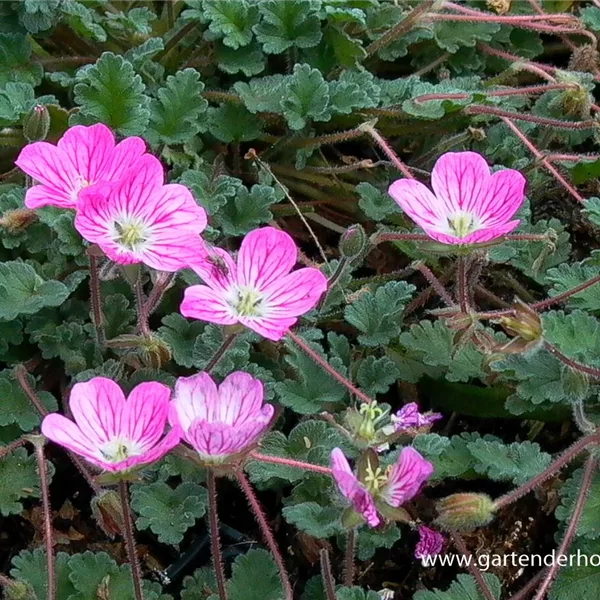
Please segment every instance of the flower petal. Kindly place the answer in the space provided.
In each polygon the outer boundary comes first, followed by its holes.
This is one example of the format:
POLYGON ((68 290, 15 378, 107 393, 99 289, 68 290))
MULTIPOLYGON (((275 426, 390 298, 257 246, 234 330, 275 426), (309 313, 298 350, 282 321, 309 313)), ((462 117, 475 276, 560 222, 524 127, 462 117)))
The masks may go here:
POLYGON ((297 321, 296 317, 283 318, 277 317, 273 318, 255 317, 239 317, 238 322, 266 338, 273 341, 280 341, 297 321))
POLYGON ((104 466, 105 463, 99 457, 99 452, 95 444, 82 431, 74 422, 64 416, 57 413, 53 413, 46 416, 43 421, 41 427, 42 434, 53 442, 70 450, 99 466, 104 466))
POLYGON ((485 227, 504 224, 516 214, 523 203, 526 178, 519 172, 512 169, 506 169, 493 173, 489 179, 485 197, 477 207, 476 213, 485 227))
POLYGON ((426 526, 421 526, 418 528, 419 536, 419 540, 414 553, 415 558, 420 559, 437 556, 443 549, 445 541, 444 536, 440 533, 426 526))
POLYGON ((176 412, 171 411, 169 419, 172 426, 179 424, 184 431, 188 431, 192 423, 197 420, 211 420, 216 410, 219 400, 219 394, 217 386, 211 376, 204 371, 189 377, 181 377, 176 380, 173 402, 176 412))
POLYGON ((223 291, 229 290, 236 283, 237 267, 235 262, 229 253, 221 248, 215 247, 205 242, 202 248, 193 259, 189 261, 189 265, 202 279, 207 285, 216 290, 223 291))
POLYGON ((388 480, 384 489, 383 497, 390 506, 397 507, 409 500, 417 494, 425 482, 432 474, 434 470, 433 465, 422 457, 420 453, 411 447, 405 447, 402 451, 398 460, 391 470, 388 480))
POLYGON ((432 171, 431 184, 439 203, 443 206, 445 215, 451 215, 461 211, 479 215, 478 209, 486 199, 491 176, 489 166, 483 157, 475 152, 449 152, 442 155, 436 163, 432 171))
POLYGON ((463 244, 485 243, 501 237, 511 232, 519 225, 520 221, 518 220, 514 220, 503 224, 480 229, 470 234, 461 240, 462 245, 463 244))
POLYGON ((36 142, 27 145, 22 149, 15 163, 18 167, 38 182, 55 190, 57 194, 64 194, 65 200, 70 197, 70 206, 65 207, 74 208, 77 200, 74 192, 78 185, 78 175, 62 150, 47 142, 36 142))
POLYGON ((104 377, 96 377, 86 382, 78 383, 74 385, 69 398, 69 405, 74 418, 85 437, 96 447, 123 433, 123 423, 122 419, 125 408, 126 400, 123 392, 116 382, 104 377))
POLYGON ((231 313, 231 308, 227 303, 222 294, 207 286, 201 285, 194 285, 185 289, 184 294, 184 298, 180 307, 180 311, 182 315, 187 317, 206 321, 223 325, 230 325, 239 322, 231 313))
POLYGON ((121 432, 123 436, 148 450, 159 441, 164 432, 170 404, 171 391, 169 387, 157 382, 145 382, 136 386, 130 393, 123 411, 121 432))
POLYGON ((192 234, 200 234, 205 228, 207 224, 207 212, 196 203, 191 193, 185 186, 178 184, 167 184, 156 187, 146 202, 137 210, 136 214, 152 226, 152 230, 158 239, 172 239, 184 232, 192 234))
POLYGON ((203 458, 223 458, 226 456, 236 454, 244 449, 246 438, 239 435, 238 430, 230 425, 222 423, 213 423, 202 420, 195 420, 185 435, 186 439, 203 458))
POLYGON ((36 209, 48 205, 66 209, 71 209, 75 208, 76 204, 69 192, 45 185, 33 185, 26 192, 24 204, 28 209, 36 209))
POLYGON ((292 238, 286 233, 272 227, 256 229, 247 234, 242 242, 237 260, 238 268, 237 276, 239 284, 261 290, 268 287, 290 272, 297 261, 297 248, 292 238))
POLYGON ((257 418, 260 414, 264 398, 264 388, 262 382, 245 372, 238 371, 230 374, 226 377, 219 387, 219 398, 216 419, 220 421, 236 427, 242 426, 248 421, 257 418))
POLYGON ((323 294, 327 289, 327 278, 322 272, 315 268, 301 268, 283 277, 264 289, 265 297, 265 314, 268 318, 281 317, 298 317, 314 308, 323 294))
POLYGON ((419 226, 429 234, 430 227, 443 227, 446 223, 447 213, 444 206, 434 194, 422 183, 412 179, 401 179, 392 183, 388 191, 389 194, 406 214, 419 226))

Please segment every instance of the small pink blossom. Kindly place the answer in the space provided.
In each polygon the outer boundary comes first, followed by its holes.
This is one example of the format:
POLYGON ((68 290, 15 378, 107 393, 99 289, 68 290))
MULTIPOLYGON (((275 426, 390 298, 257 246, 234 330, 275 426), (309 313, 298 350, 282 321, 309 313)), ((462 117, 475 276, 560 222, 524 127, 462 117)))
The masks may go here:
POLYGON ((397 433, 409 429, 425 427, 442 418, 443 414, 430 412, 426 413, 420 413, 417 403, 412 402, 405 405, 394 415, 391 415, 391 419, 394 424, 394 428, 397 433))
POLYGON ((518 211, 524 199, 525 178, 517 170, 507 169, 490 174, 490 169, 484 158, 475 152, 450 152, 440 156, 433 169, 431 179, 432 193, 424 184, 412 179, 397 180, 389 187, 389 193, 403 211, 433 239, 445 244, 463 244, 485 243, 505 235, 517 227, 519 220, 510 220, 518 211))
POLYGON ((171 272, 187 267, 190 259, 202 251, 203 245, 200 235, 207 223, 206 212, 195 201, 191 193, 185 186, 178 184, 163 184, 164 176, 162 165, 154 156, 147 154, 117 182, 109 184, 98 184, 81 192, 74 226, 84 238, 98 245, 110 259, 119 264, 143 263, 154 269, 171 272))
POLYGON ((445 542, 444 536, 440 533, 426 526, 420 526, 418 529, 420 539, 415 548, 415 558, 425 561, 428 559, 436 556, 442 552, 445 542))
POLYGON ((264 403, 264 390, 262 382, 247 373, 240 371, 229 374, 218 388, 208 373, 202 372, 190 377, 180 378, 176 382, 173 405, 169 417, 171 424, 182 429, 184 438, 198 453, 203 461, 207 463, 218 464, 222 463, 252 449, 269 427, 274 415, 274 406, 264 403))
POLYGON ((144 155, 146 148, 145 142, 139 137, 130 137, 117 144, 111 130, 103 124, 88 126, 72 126, 55 145, 42 141, 26 145, 20 153, 15 164, 40 184, 31 187, 26 193, 25 204, 31 210, 47 205, 70 209, 76 208, 81 190, 98 183, 116 181, 144 155))
POLYGON ((218 248, 212 249, 190 265, 207 285, 195 285, 186 289, 180 311, 184 316, 224 325, 242 324, 271 340, 280 340, 301 315, 314 308, 327 287, 327 277, 316 268, 303 268, 292 271, 297 261, 297 246, 287 233, 271 227, 264 227, 248 233, 242 242, 236 261, 226 252, 218 248))
POLYGON ((417 495, 426 481, 433 473, 433 465, 411 447, 404 447, 396 463, 385 470, 375 465, 368 464, 363 482, 352 471, 347 459, 339 448, 335 448, 331 454, 331 465, 333 477, 342 495, 349 500, 356 511, 363 516, 369 526, 376 527, 382 522, 377 507, 377 502, 382 502, 392 507, 397 508, 417 495))
POLYGON ((171 390, 165 385, 155 382, 141 383, 132 390, 127 399, 118 384, 109 378, 95 377, 87 382, 75 384, 70 395, 69 405, 75 421, 57 413, 53 413, 45 417, 42 423, 42 433, 52 441, 83 457, 89 462, 109 472, 121 472, 158 460, 180 442, 180 430, 175 426, 165 435, 165 427, 169 413, 171 390))

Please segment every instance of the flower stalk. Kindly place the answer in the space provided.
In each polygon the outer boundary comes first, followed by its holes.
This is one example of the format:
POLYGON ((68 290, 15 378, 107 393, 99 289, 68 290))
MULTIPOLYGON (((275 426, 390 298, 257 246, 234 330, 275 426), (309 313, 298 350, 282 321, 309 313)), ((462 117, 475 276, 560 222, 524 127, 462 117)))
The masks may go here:
POLYGON ((88 250, 89 263, 90 269, 90 298, 93 322, 96 334, 97 343, 101 352, 104 350, 106 342, 104 327, 104 319, 102 309, 101 291, 99 273, 99 265, 98 258, 93 251, 88 250))
POLYGON ((332 574, 331 563, 328 550, 324 547, 320 552, 320 560, 321 574, 327 600, 336 600, 335 585, 335 581, 332 574))
POLYGON ((269 549, 273 556, 279 571, 284 591, 284 596, 285 600, 293 600, 293 589, 280 551, 274 537, 273 533, 258 499, 255 492, 243 471, 238 471, 236 474, 238 481, 247 499, 269 549))
POLYGON ((356 539, 356 529, 349 529, 347 534, 344 563, 344 587, 352 587, 354 582, 355 570, 356 539))
POLYGON ((265 462, 273 464, 277 464, 314 472, 326 475, 331 475, 331 470, 330 468, 291 459, 275 456, 267 455, 256 452, 252 452, 249 456, 255 460, 262 462, 265 462))
POLYGON ((221 345, 213 355, 209 361, 204 368, 205 372, 209 373, 218 365, 234 342, 238 336, 240 332, 235 330, 234 332, 226 336, 221 345))
POLYGON ((142 580, 141 569, 138 557, 137 552, 134 534, 134 529, 129 498, 129 493, 128 484, 125 480, 121 479, 118 485, 123 517, 123 536, 125 540, 128 557, 131 569, 134 592, 136 600, 144 600, 142 588, 142 580))
POLYGON ((226 588, 226 582, 219 530, 219 525, 217 509, 217 496, 215 475, 213 469, 207 469, 207 476, 208 499, 209 517, 209 526, 211 542, 211 550, 215 574, 217 581, 219 600, 228 600, 228 596, 226 588))

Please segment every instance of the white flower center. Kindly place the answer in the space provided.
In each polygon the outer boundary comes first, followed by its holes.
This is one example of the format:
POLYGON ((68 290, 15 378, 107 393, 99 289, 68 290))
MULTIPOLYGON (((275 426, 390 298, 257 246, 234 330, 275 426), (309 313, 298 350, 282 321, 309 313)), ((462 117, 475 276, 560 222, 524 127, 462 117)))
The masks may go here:
POLYGON ((452 234, 459 238, 464 238, 474 231, 480 229, 480 224, 478 218, 470 213, 461 211, 451 216, 447 217, 449 230, 452 234))
POLYGON ((127 217, 113 222, 113 239, 118 244, 126 251, 136 252, 142 250, 149 238, 149 232, 147 227, 144 222, 139 219, 127 217))
POLYGON ((135 443, 130 440, 121 438, 114 438, 102 446, 99 450, 104 460, 113 463, 118 463, 123 461, 130 457, 138 455, 142 453, 142 449, 135 443))
POLYGON ((263 296, 259 291, 253 288, 236 288, 230 301, 230 304, 238 316, 249 317, 257 317, 263 315, 263 296))

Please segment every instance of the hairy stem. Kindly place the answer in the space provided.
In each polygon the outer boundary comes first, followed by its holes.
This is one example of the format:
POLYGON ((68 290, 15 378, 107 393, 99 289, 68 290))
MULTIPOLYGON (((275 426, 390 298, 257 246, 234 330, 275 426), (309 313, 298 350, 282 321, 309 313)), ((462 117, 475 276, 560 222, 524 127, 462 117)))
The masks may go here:
POLYGON ((435 274, 421 261, 417 261, 415 264, 415 269, 421 272, 433 289, 448 307, 452 307, 456 305, 450 294, 435 274))
POLYGON ((461 535, 457 531, 452 531, 451 536, 456 549, 468 560, 466 560, 469 571, 476 581, 484 597, 488 600, 496 600, 486 581, 466 545, 461 535))
POLYGON ((408 168, 400 159, 393 150, 387 141, 383 137, 374 127, 372 123, 365 123, 358 127, 361 130, 369 134, 389 158, 397 169, 408 179, 413 179, 414 177, 408 168))
POLYGON ((464 256, 459 256, 457 263, 457 295, 460 307, 462 313, 466 314, 469 313, 470 307, 468 284, 468 269, 466 259, 464 256))
POLYGON ((350 380, 343 376, 330 366, 328 362, 316 352, 299 336, 290 330, 287 333, 287 337, 291 340, 307 354, 311 359, 325 370, 329 374, 363 402, 368 404, 371 403, 372 399, 352 384, 350 380))
POLYGON ((384 242, 401 241, 430 242, 431 238, 424 234, 403 233, 387 232, 376 234, 371 238, 371 242, 374 246, 384 242))
POLYGON ((138 326, 141 334, 147 337, 151 335, 148 320, 148 314, 146 310, 146 302, 144 296, 142 277, 142 272, 140 268, 140 272, 134 284, 134 288, 138 318, 138 326))
POLYGON ((90 270, 90 298, 92 311, 92 315, 98 346, 101 352, 103 351, 106 341, 104 329, 104 319, 102 311, 101 294, 98 258, 92 253, 88 251, 90 270))
POLYGON ((208 468, 207 473, 208 503, 209 513, 209 525, 211 541, 211 550, 214 570, 217 581, 219 600, 228 600, 223 559, 220 540, 219 525, 217 509, 217 496, 215 476, 214 472, 208 468))
MULTIPOLYGON (((557 556, 565 555, 569 548, 573 539, 585 505, 588 493, 597 465, 597 460, 593 455, 589 455, 586 461, 580 489, 570 521, 564 536, 557 550, 557 556)), ((533 600, 543 600, 553 581, 560 567, 559 561, 554 561, 547 573, 533 600)))
POLYGON ((327 475, 331 475, 331 469, 327 467, 322 466, 286 458, 262 454, 257 452, 251 452, 250 457, 257 461, 283 465, 327 475))
POLYGON ((264 539, 268 546, 273 556, 279 571, 283 586, 285 600, 293 600, 293 590, 282 556, 261 505, 252 487, 245 474, 241 470, 236 474, 239 483, 249 503, 262 532, 264 539))
POLYGON ((142 588, 142 579, 141 570, 136 547, 131 509, 130 505, 128 483, 123 480, 119 480, 119 493, 122 507, 124 528, 123 535, 126 543, 126 547, 131 569, 134 592, 136 600, 144 600, 142 588))
POLYGON ((320 558, 321 574, 326 597, 327 600, 336 600, 335 585, 335 581, 332 574, 331 565, 328 549, 324 548, 320 552, 320 558))
POLYGON ((148 319, 158 306, 164 294, 169 287, 174 278, 174 274, 170 273, 165 274, 161 274, 160 279, 157 280, 151 291, 145 304, 144 311, 148 319))
POLYGON ((228 335, 227 335, 221 345, 213 355, 209 361, 206 365, 204 369, 208 374, 218 365, 225 355, 227 351, 231 346, 234 342, 239 334, 240 332, 236 331, 228 335))
POLYGON ((355 563, 356 543, 356 529, 350 529, 347 533, 344 564, 344 587, 352 587, 354 582, 355 563))
POLYGON ((0 446, 0 460, 6 456, 11 453, 15 450, 29 442, 29 439, 26 437, 22 437, 4 446, 0 446))
POLYGON ((564 354, 554 345, 548 342, 544 342, 544 348, 550 352, 554 356, 563 363, 574 370, 591 376, 597 379, 600 379, 600 369, 589 366, 578 362, 570 358, 564 354))
POLYGON ((600 431, 594 431, 594 432, 581 438, 566 450, 542 472, 521 486, 497 499, 494 503, 495 510, 498 510, 511 504, 536 488, 542 483, 568 464, 589 446, 594 444, 598 444, 600 440, 600 431))
POLYGON ((55 600, 56 596, 56 577, 55 566, 54 541, 52 519, 52 510, 50 502, 50 497, 48 475, 47 467, 44 450, 45 441, 42 436, 34 436, 33 441, 38 469, 42 499, 44 519, 44 538, 46 549, 47 571, 47 600, 55 600))

